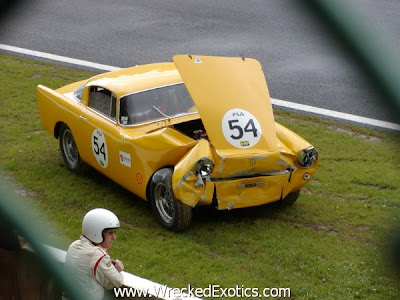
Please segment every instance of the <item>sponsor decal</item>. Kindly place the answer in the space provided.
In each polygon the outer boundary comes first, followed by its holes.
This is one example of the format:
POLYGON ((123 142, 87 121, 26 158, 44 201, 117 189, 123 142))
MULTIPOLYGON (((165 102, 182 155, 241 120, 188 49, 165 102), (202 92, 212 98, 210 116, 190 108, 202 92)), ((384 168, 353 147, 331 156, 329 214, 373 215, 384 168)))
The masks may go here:
POLYGON ((121 164, 130 168, 131 168, 131 155, 128 153, 121 151, 119 151, 119 159, 121 164))
POLYGON ((226 140, 233 146, 237 148, 250 148, 257 144, 261 137, 262 133, 261 126, 256 118, 249 112, 243 109, 235 108, 227 111, 222 119, 222 128, 223 134, 226 140))
POLYGON ((128 119, 129 121, 128 116, 121 116, 120 121, 121 119, 121 124, 123 125, 127 125, 128 123, 128 119))

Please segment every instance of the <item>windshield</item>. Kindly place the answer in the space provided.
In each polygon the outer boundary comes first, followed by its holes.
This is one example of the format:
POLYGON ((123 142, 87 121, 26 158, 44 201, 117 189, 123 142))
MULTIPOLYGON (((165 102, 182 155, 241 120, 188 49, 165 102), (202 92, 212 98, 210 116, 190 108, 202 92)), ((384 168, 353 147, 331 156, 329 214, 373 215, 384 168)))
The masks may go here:
POLYGON ((83 84, 78 88, 74 91, 74 95, 76 99, 80 102, 82 99, 83 92, 85 85, 85 83, 83 84))
POLYGON ((154 120, 162 118, 169 118, 179 115, 198 112, 184 84, 182 83, 172 85, 165 86, 128 95, 121 98, 120 103, 120 113, 119 122, 123 125, 130 125, 154 120))

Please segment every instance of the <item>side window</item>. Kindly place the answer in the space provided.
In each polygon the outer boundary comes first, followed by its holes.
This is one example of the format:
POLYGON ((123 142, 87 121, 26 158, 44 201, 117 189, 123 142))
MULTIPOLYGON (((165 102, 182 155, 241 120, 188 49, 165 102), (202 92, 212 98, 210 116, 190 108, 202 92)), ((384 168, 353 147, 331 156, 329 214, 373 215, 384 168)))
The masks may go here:
POLYGON ((116 120, 116 98, 115 94, 111 93, 111 111, 110 118, 114 120, 116 120))
POLYGON ((114 120, 116 119, 116 97, 113 93, 106 89, 99 87, 91 87, 89 94, 89 101, 88 106, 108 117, 114 120))

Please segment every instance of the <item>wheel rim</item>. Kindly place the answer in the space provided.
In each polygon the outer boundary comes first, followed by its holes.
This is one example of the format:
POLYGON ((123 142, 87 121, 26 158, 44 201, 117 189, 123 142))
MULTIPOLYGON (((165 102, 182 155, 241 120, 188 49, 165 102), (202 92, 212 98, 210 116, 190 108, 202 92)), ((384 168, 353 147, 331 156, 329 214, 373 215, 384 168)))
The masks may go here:
POLYGON ((169 224, 171 223, 174 217, 175 212, 174 205, 174 201, 172 193, 172 191, 164 184, 159 183, 156 187, 155 190, 155 204, 158 212, 160 216, 163 220, 164 221, 169 224))
POLYGON ((72 166, 78 165, 77 164, 79 159, 79 155, 73 136, 71 131, 69 130, 65 130, 63 134, 63 141, 62 139, 63 149, 64 155, 68 163, 72 166))

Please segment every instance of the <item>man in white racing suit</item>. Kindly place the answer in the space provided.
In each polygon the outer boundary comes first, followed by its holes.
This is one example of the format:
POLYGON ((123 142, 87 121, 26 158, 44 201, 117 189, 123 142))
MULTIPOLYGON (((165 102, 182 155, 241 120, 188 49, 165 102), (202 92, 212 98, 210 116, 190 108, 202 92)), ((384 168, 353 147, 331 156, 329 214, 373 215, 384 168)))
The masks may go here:
POLYGON ((71 244, 67 252, 65 263, 65 267, 76 280, 79 284, 80 288, 84 289, 91 299, 104 299, 105 290, 110 290, 116 287, 121 287, 123 280, 121 272, 125 268, 120 260, 112 260, 106 251, 111 247, 116 237, 115 233, 116 229, 120 227, 119 221, 115 214, 105 209, 98 208, 90 211, 85 215, 82 225, 82 236, 71 244))

